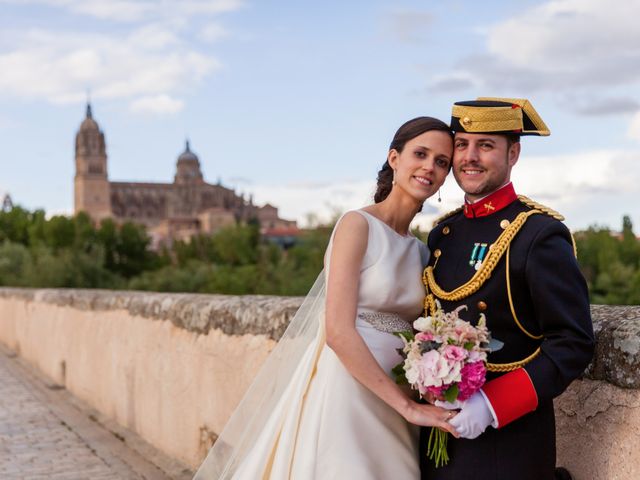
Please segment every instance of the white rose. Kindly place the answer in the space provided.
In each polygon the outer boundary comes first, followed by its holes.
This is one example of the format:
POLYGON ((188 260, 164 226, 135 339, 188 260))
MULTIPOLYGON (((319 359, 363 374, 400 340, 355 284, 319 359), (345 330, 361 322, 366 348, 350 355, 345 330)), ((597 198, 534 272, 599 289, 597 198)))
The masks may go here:
POLYGON ((425 317, 420 317, 414 321, 413 326, 416 330, 423 332, 432 329, 433 322, 433 318, 429 316, 425 317))

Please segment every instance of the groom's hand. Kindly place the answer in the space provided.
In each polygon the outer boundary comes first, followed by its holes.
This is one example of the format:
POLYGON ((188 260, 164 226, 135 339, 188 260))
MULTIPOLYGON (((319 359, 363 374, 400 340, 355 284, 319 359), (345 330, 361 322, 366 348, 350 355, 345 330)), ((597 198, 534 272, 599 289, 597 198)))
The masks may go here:
POLYGON ((487 427, 491 425, 496 426, 497 424, 488 402, 480 390, 462 404, 460 412, 449 422, 459 433, 461 438, 472 439, 476 438, 485 431, 487 427))

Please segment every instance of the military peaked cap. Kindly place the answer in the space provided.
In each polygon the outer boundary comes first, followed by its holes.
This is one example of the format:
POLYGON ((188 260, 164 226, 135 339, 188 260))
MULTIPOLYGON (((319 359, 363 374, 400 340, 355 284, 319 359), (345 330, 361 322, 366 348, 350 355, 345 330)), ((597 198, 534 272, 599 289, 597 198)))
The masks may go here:
POLYGON ((455 132, 499 134, 506 134, 529 135, 547 136, 551 134, 548 128, 531 104, 527 99, 496 98, 480 97, 476 100, 470 101, 456 102, 452 108, 451 129, 455 132))

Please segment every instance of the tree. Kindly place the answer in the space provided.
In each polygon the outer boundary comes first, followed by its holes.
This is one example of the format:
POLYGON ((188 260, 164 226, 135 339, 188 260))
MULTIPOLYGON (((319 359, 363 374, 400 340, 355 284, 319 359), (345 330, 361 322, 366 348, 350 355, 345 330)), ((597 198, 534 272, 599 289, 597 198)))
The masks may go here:
POLYGON ((29 239, 29 234, 28 230, 31 223, 32 214, 28 211, 19 206, 14 206, 10 211, 0 211, 0 242, 9 241, 24 245, 28 245, 29 239))
POLYGON ((640 244, 633 230, 632 222, 629 216, 625 215, 623 218, 622 237, 620 248, 620 257, 623 263, 637 267, 640 265, 640 244))
POLYGON ((75 236, 75 224, 72 218, 60 215, 57 215, 48 220, 44 225, 43 229, 45 244, 52 248, 55 251, 65 248, 69 248, 74 244, 75 236))

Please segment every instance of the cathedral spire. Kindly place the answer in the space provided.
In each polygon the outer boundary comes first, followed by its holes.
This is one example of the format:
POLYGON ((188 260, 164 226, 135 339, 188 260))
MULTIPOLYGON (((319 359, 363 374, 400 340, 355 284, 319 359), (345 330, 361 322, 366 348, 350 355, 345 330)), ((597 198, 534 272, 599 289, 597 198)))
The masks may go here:
POLYGON ((92 119, 92 110, 91 105, 89 101, 87 101, 86 112, 86 118, 92 119))
POLYGON ((185 151, 178 157, 177 166, 177 171, 173 181, 176 183, 184 183, 203 182, 203 176, 200 167, 198 156, 190 150, 190 143, 187 137, 185 144, 185 151))

